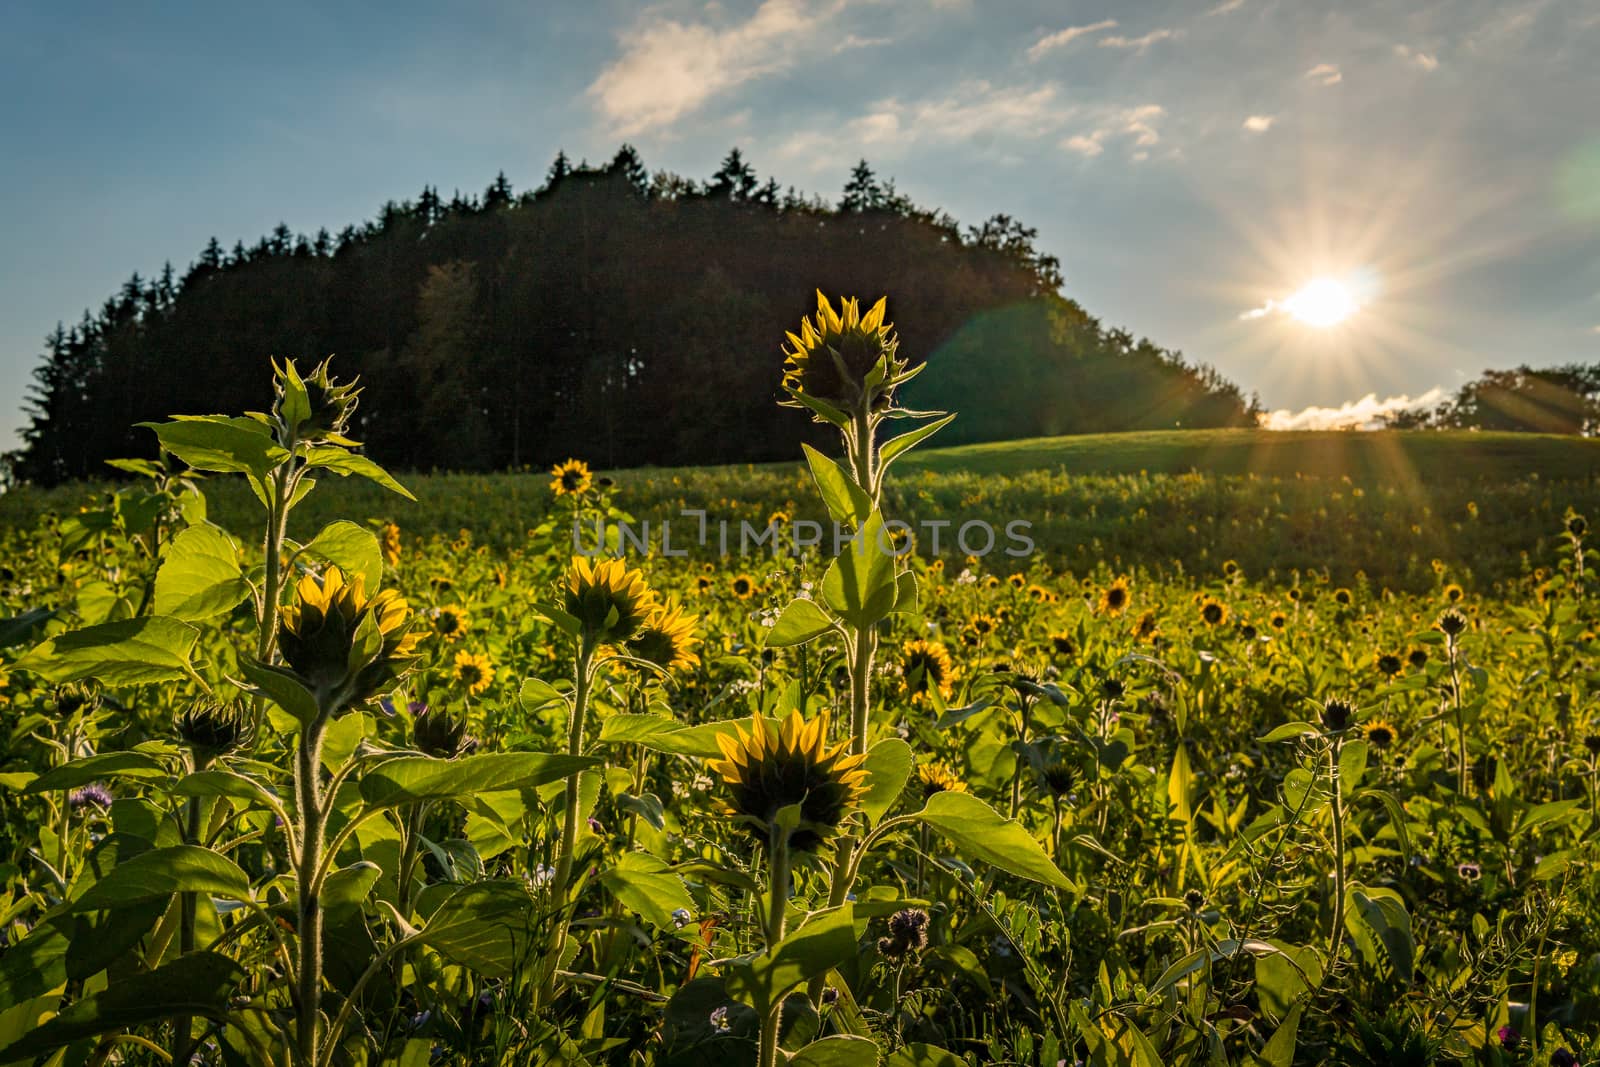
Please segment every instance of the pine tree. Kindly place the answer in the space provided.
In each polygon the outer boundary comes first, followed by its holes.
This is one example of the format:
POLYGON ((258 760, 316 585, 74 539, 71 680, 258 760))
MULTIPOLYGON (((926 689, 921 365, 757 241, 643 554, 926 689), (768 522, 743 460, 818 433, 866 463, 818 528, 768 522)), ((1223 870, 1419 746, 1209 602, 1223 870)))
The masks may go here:
POLYGON ((839 205, 840 212, 862 212, 876 210, 882 205, 883 192, 871 167, 865 159, 861 159, 851 172, 850 179, 846 182, 839 205))

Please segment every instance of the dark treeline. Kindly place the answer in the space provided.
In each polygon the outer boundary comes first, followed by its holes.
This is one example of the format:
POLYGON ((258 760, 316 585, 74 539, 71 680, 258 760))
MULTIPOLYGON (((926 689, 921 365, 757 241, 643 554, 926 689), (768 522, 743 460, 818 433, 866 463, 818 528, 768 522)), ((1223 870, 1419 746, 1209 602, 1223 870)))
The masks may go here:
POLYGON ((814 308, 814 290, 873 298, 887 291, 905 356, 933 361, 907 400, 961 411, 948 442, 1110 429, 1250 424, 1256 407, 1233 384, 1171 352, 1102 325, 1061 293, 1060 263, 1035 249, 1036 231, 1003 214, 964 229, 946 213, 917 206, 861 162, 835 205, 761 179, 736 149, 704 183, 647 169, 628 145, 604 166, 575 165, 559 154, 540 189, 517 193, 502 173, 481 196, 442 198, 433 187, 335 235, 298 236, 282 225, 254 245, 225 250, 214 238, 181 278, 168 266, 153 282, 135 275, 94 314, 51 335, 30 396, 24 449, 9 456, 12 477, 44 484, 105 473, 104 459, 149 453, 151 441, 131 423, 177 414, 260 409, 269 356, 298 358, 303 366, 333 352, 335 373, 366 383, 355 431, 375 457, 398 468, 503 469, 579 455, 605 467, 785 459, 813 432, 803 413, 775 408, 783 332, 814 308))
POLYGON ((1600 364, 1573 363, 1538 369, 1525 365, 1506 370, 1486 370, 1481 377, 1462 386, 1453 396, 1432 409, 1400 411, 1387 418, 1390 427, 1402 429, 1467 429, 1564 434, 1592 434, 1600 430, 1600 364))

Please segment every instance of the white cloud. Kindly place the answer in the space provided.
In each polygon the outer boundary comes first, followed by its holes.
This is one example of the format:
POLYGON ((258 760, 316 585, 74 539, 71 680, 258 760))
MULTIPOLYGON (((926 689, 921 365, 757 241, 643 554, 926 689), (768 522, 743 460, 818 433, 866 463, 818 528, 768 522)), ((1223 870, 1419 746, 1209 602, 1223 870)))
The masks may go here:
POLYGON ((1207 16, 1217 16, 1229 14, 1243 6, 1246 0, 1223 0, 1218 4, 1207 12, 1207 16))
POLYGON ((1343 76, 1341 70, 1337 65, 1326 63, 1321 63, 1307 71, 1305 77, 1316 81, 1323 86, 1331 86, 1341 83, 1343 76))
POLYGON ((1129 157, 1137 162, 1150 158, 1147 149, 1161 142, 1161 135, 1156 123, 1167 114, 1162 106, 1153 103, 1111 112, 1102 116, 1101 121, 1087 133, 1073 135, 1061 141, 1061 147, 1091 159, 1102 154, 1108 140, 1118 136, 1131 140, 1134 150, 1129 157))
POLYGON ((1261 417, 1262 428, 1273 430, 1377 429, 1382 427, 1384 417, 1404 411, 1435 407, 1447 397, 1442 387, 1435 386, 1419 396, 1397 395, 1380 400, 1373 392, 1355 401, 1348 401, 1337 407, 1309 406, 1297 412, 1284 409, 1267 413, 1261 417))
POLYGON ((1096 157, 1104 151, 1103 141, 1107 131, 1101 130, 1095 130, 1087 135, 1074 135, 1066 139, 1063 143, 1063 147, 1089 158, 1096 157))
POLYGON ((1438 69, 1439 62, 1436 56, 1416 50, 1414 50, 1403 44, 1396 44, 1394 48, 1395 54, 1402 59, 1408 61, 1424 71, 1430 73, 1438 69))
POLYGON ((1140 37, 1132 38, 1119 35, 1103 37, 1098 42, 1099 47, 1131 50, 1137 55, 1144 55, 1152 45, 1164 40, 1175 39, 1182 36, 1182 31, 1163 28, 1152 31, 1140 37))
POLYGON ((1596 334, 1600 334, 1600 325, 1595 325, 1591 331, 1596 334))
MULTIPOLYGON (((752 80, 791 68, 814 54, 793 46, 795 40, 826 40, 829 23, 846 5, 847 0, 836 0, 814 5, 798 0, 764 0, 746 20, 728 25, 681 21, 658 14, 647 14, 619 36, 623 52, 591 84, 587 93, 620 136, 669 125, 695 111, 717 95, 752 80)), ((880 44, 880 40, 846 36, 826 50, 827 54, 880 44)))
POLYGON ((1078 38, 1118 27, 1118 22, 1112 18, 1095 23, 1069 27, 1042 37, 1027 50, 1027 58, 1036 61, 1049 52, 1064 47, 1078 38))
POLYGON ((1243 127, 1248 131, 1254 133, 1263 133, 1269 130, 1275 122, 1275 117, 1267 115, 1250 115, 1243 122, 1243 127))

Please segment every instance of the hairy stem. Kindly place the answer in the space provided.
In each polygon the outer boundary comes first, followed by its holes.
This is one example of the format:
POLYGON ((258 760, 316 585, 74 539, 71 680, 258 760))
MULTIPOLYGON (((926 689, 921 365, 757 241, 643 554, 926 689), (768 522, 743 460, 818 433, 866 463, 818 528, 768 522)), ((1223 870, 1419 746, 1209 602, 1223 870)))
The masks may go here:
MULTIPOLYGON (((566 925, 560 914, 565 906, 577 842, 580 774, 576 771, 566 779, 563 828, 555 871, 550 886, 551 897, 557 918, 555 937, 545 967, 539 1002, 547 1004, 554 994, 556 975, 566 939, 566 925)), ((593 648, 586 639, 580 650, 576 671, 575 691, 569 724, 568 755, 582 756, 584 724, 592 679, 593 648)))

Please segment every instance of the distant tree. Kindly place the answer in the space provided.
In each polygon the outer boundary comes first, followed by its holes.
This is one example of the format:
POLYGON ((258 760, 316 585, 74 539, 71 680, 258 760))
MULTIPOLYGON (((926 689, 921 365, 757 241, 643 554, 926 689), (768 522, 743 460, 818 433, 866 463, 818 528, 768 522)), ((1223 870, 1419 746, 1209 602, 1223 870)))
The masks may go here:
POLYGON ((759 179, 753 167, 744 159, 740 150, 735 147, 730 151, 705 187, 706 195, 718 198, 741 200, 750 200, 759 187, 759 179))
POLYGON ((865 212, 879 209, 883 201, 883 191, 871 167, 865 159, 861 159, 852 170, 842 192, 838 207, 841 212, 865 212))
POLYGON ((1600 428, 1600 364, 1569 364, 1534 370, 1526 364, 1509 370, 1486 370, 1481 377, 1461 387, 1454 397, 1430 411, 1400 412, 1386 420, 1394 428, 1441 428, 1564 434, 1591 434, 1600 428))
POLYGON ((513 198, 513 187, 502 170, 486 190, 482 199, 482 210, 491 211, 511 205, 513 198))
POLYGON ((637 150, 631 144, 623 144, 608 166, 607 171, 622 178, 641 196, 649 196, 651 189, 651 178, 637 150))

